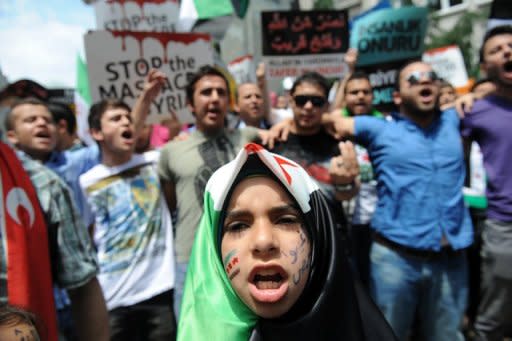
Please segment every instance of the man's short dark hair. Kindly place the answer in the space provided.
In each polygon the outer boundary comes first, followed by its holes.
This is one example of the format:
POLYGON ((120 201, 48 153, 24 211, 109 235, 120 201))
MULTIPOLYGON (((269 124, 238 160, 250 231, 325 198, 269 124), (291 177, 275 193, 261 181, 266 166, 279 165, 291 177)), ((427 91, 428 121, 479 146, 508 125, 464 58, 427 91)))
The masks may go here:
POLYGON ((131 108, 127 104, 121 100, 117 99, 106 99, 98 102, 92 105, 89 111, 88 121, 89 129, 94 129, 100 131, 101 129, 101 119, 103 115, 108 109, 112 109, 119 108, 125 109, 131 112, 131 108))
POLYGON ((47 110, 48 108, 47 103, 37 98, 33 97, 25 97, 27 98, 22 98, 15 101, 10 110, 6 115, 4 124, 7 131, 10 130, 14 130, 14 118, 13 111, 14 111, 16 107, 23 105, 39 105, 44 106, 47 110))
POLYGON ((188 83, 186 87, 186 96, 187 102, 193 105, 193 97, 196 85, 198 81, 204 77, 209 76, 217 76, 222 78, 225 82, 228 95, 229 99, 230 95, 229 83, 225 75, 220 71, 216 68, 210 65, 204 65, 199 68, 197 72, 193 74, 188 83))
POLYGON ((347 88, 347 86, 346 86, 350 81, 355 80, 366 80, 371 84, 369 77, 369 76, 366 72, 362 71, 356 71, 350 75, 347 80, 345 84, 345 88, 344 91, 346 94, 347 88))
POLYGON ((297 87, 298 86, 303 83, 307 83, 319 86, 323 91, 326 99, 329 93, 329 86, 326 78, 318 73, 316 72, 306 72, 297 78, 294 82, 290 90, 290 94, 292 97, 295 92, 297 87))
POLYGON ((512 25, 503 25, 501 26, 497 26, 488 31, 485 35, 479 52, 480 63, 484 63, 484 48, 486 44, 489 40, 495 36, 499 35, 508 34, 512 34, 512 25))
POLYGON ((75 133, 77 124, 75 115, 71 108, 67 105, 63 103, 57 102, 48 102, 48 108, 52 115, 55 122, 57 123, 61 120, 65 120, 67 124, 67 132, 71 135, 75 133))

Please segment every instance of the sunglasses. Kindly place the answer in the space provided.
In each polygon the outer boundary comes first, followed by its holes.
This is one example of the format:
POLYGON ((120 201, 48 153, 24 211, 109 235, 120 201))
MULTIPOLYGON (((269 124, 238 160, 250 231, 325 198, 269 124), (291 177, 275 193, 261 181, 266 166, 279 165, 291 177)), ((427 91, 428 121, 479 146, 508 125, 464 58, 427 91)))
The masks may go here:
POLYGON ((409 83, 410 85, 414 85, 419 84, 422 79, 426 79, 433 82, 442 79, 433 71, 413 71, 407 75, 406 79, 409 83))
POLYGON ((326 101, 325 97, 317 96, 302 95, 298 95, 293 97, 294 100, 297 105, 301 107, 305 106, 308 102, 311 102, 314 107, 321 107, 325 105, 326 101))

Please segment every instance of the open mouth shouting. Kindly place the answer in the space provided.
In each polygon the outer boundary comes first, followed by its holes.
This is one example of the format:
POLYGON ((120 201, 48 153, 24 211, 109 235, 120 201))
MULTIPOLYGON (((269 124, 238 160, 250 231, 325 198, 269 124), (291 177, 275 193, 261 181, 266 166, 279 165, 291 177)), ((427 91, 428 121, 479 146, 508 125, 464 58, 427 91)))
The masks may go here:
POLYGON ((127 144, 133 144, 135 139, 134 138, 134 134, 132 130, 125 130, 121 133, 121 137, 124 143, 127 144))
POLYGON ((207 114, 208 116, 212 116, 216 117, 216 116, 220 115, 221 111, 220 112, 220 108, 216 107, 210 107, 209 109, 208 107, 207 114))
POLYGON ((421 89, 419 93, 421 102, 424 103, 430 103, 434 101, 434 94, 431 88, 429 87, 428 87, 421 89))
POLYGON ((35 137, 42 139, 51 139, 51 135, 49 131, 45 130, 40 130, 42 131, 38 131, 35 135, 35 137))
POLYGON ((34 135, 34 139, 37 143, 47 145, 51 145, 53 142, 53 137, 49 130, 41 130, 39 131, 37 131, 34 135))
POLYGON ((276 264, 272 266, 259 266, 254 268, 249 275, 249 291, 254 300, 261 303, 272 303, 277 302, 283 298, 288 291, 288 282, 287 280, 288 276, 284 269, 276 264))
POLYGON ((512 72, 512 60, 508 60, 510 61, 505 62, 503 66, 504 70, 508 73, 508 72, 512 72))
POLYGON ((509 60, 503 64, 503 70, 506 78, 511 79, 512 79, 512 60, 509 60))

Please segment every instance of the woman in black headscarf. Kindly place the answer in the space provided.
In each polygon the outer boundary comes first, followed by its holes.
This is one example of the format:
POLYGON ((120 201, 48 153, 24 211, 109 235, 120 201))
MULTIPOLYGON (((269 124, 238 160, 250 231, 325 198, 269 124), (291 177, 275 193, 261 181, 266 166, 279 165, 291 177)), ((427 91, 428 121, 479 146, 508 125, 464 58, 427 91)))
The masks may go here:
POLYGON ((354 279, 343 250, 343 245, 327 203, 316 185, 302 168, 292 161, 271 153, 256 144, 249 144, 239 154, 236 159, 216 171, 209 180, 206 190, 203 218, 197 234, 189 265, 178 331, 178 340, 379 340, 395 340, 394 335, 375 305, 354 279))

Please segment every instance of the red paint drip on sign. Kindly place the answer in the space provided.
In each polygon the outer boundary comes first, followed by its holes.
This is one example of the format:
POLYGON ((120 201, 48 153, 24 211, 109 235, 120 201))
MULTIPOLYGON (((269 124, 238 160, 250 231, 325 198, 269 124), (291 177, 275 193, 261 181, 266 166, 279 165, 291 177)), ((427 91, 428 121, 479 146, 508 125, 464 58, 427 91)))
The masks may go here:
POLYGON ((158 4, 162 4, 168 1, 169 2, 177 3, 179 1, 177 0, 106 0, 106 3, 112 5, 116 3, 120 5, 121 5, 123 13, 123 18, 126 18, 125 7, 124 8, 125 3, 129 2, 133 2, 137 4, 139 7, 141 11, 141 17, 145 17, 144 12, 143 5, 146 3, 158 4))
POLYGON ((159 41, 164 51, 164 60, 165 64, 168 60, 167 51, 167 44, 172 41, 176 42, 180 42, 187 45, 192 43, 198 40, 210 41, 210 36, 207 34, 199 33, 189 34, 185 34, 162 32, 145 32, 123 31, 109 31, 115 37, 122 37, 122 49, 125 50, 126 46, 125 41, 126 37, 130 37, 136 40, 139 45, 139 49, 140 57, 143 58, 143 50, 142 46, 143 40, 147 38, 151 38, 159 41))

